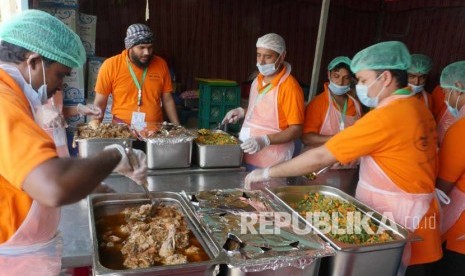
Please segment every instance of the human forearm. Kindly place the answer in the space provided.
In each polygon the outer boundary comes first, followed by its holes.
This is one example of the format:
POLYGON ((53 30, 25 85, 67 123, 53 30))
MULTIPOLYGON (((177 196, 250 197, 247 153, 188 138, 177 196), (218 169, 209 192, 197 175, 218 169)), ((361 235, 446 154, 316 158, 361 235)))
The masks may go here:
POLYGON ((171 94, 169 93, 164 93, 163 98, 163 106, 165 110, 167 116, 170 122, 174 124, 179 125, 180 124, 174 101, 171 94))
POLYGON ((273 134, 269 134, 268 137, 270 140, 270 144, 281 144, 289 142, 299 138, 302 132, 302 125, 291 125, 286 129, 278 133, 273 134))
POLYGON ((322 145, 328 141, 332 136, 326 135, 322 135, 312 132, 308 132, 310 133, 303 134, 301 138, 304 145, 312 147, 318 147, 322 145))
POLYGON ((86 159, 66 158, 56 158, 48 160, 37 167, 27 176, 23 184, 23 188, 32 198, 45 205, 55 207, 75 202, 83 198, 87 195, 104 179, 109 175, 120 160, 121 156, 119 152, 115 150, 102 152, 94 157, 86 159))

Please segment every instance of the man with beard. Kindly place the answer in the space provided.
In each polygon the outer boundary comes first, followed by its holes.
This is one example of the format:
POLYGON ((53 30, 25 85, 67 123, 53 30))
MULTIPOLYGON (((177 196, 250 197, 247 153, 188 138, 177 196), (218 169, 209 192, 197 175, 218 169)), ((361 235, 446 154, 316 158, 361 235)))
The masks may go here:
MULTIPOLYGON (((149 27, 143 24, 134 24, 128 27, 125 41, 125 49, 121 53, 106 60, 102 65, 99 72, 95 88, 95 96, 94 105, 105 111, 109 96, 112 95, 113 101, 111 112, 113 116, 113 122, 130 124, 136 127, 144 127, 152 123, 159 123, 163 121, 163 113, 161 107, 163 107, 170 122, 174 124, 180 124, 172 95, 172 84, 167 64, 162 58, 155 56, 153 47, 154 37, 149 27)), ((96 118, 101 121, 104 114, 96 118)))

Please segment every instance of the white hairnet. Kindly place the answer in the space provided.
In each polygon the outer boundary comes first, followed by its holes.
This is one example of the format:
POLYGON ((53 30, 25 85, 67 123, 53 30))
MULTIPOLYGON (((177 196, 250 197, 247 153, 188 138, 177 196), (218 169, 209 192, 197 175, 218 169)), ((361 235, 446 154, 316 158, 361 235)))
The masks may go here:
POLYGON ((272 50, 280 54, 282 54, 286 49, 285 41, 284 40, 280 35, 274 33, 270 33, 258 38, 256 45, 257 48, 263 48, 272 50))

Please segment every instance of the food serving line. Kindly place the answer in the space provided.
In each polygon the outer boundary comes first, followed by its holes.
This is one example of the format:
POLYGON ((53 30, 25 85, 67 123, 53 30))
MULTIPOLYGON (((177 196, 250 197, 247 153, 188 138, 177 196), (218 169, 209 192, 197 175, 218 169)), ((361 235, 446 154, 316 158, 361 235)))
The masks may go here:
MULTIPOLYGON (((196 192, 206 190, 219 189, 242 188, 246 174, 243 167, 235 168, 207 169, 193 168, 182 169, 150 170, 148 179, 150 191, 196 192)), ((91 266, 93 250, 89 227, 89 211, 87 199, 84 199, 76 203, 62 207, 59 229, 62 234, 64 242, 62 263, 64 268, 91 266)), ((356 183, 358 178, 356 170, 330 170, 323 175, 311 181, 303 177, 276 180, 276 185, 288 186, 301 185, 315 185, 326 184, 337 188, 350 194, 354 193, 356 183)), ((105 187, 111 189, 111 192, 122 194, 129 193, 143 193, 143 189, 133 182, 125 177, 117 175, 112 175, 103 181, 105 187)))

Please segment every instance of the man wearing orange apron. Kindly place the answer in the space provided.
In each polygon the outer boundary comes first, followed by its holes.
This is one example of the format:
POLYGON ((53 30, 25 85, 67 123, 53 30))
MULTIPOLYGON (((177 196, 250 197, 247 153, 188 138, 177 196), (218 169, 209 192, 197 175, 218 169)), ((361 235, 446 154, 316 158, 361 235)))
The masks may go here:
MULTIPOLYGON (((450 204, 443 206, 443 216, 441 228, 442 236, 445 243, 445 248, 444 257, 438 265, 438 273, 445 275, 464 275, 465 271, 463 265, 465 262, 465 149, 463 142, 465 135, 465 114, 459 111, 457 121, 452 124, 446 132, 439 151, 439 171, 437 181, 437 186, 447 192, 450 198, 450 204)), ((448 99, 447 106, 451 106, 451 113, 457 115, 457 111, 462 109, 465 104, 465 97, 463 93, 465 92, 465 61, 460 61, 447 66, 443 71, 441 75, 441 85, 448 87, 445 91, 446 97, 448 99)))
POLYGON ((284 61, 286 54, 285 40, 277 34, 271 33, 258 38, 256 45, 257 49, 257 67, 260 72, 253 82, 250 90, 249 103, 247 111, 240 107, 229 111, 222 122, 235 123, 244 117, 244 121, 239 136, 242 142, 241 147, 244 151, 244 159, 248 170, 268 167, 292 158, 294 151, 294 140, 301 136, 304 117, 304 99, 303 92, 298 82, 291 74, 291 65, 284 61))
POLYGON ((433 263, 442 257, 439 223, 439 205, 435 197, 435 181, 437 166, 437 138, 434 119, 424 104, 413 97, 407 85, 407 70, 410 66, 411 58, 406 46, 399 41, 389 41, 373 45, 357 53, 352 60, 351 67, 358 80, 356 91, 359 99, 365 105, 374 108, 352 126, 337 134, 322 146, 308 151, 285 163, 263 170, 255 170, 246 177, 246 186, 253 182, 266 180, 272 177, 298 176, 313 172, 337 162, 345 163, 361 158, 359 179, 355 197, 381 213, 390 213, 396 222, 408 228, 424 240, 411 244, 411 254, 404 254, 404 264, 409 264, 407 274, 425 275, 431 268, 433 263), (405 260, 410 256, 410 261, 405 260))
POLYGON ((439 144, 442 144, 443 139, 449 127, 457 121, 461 117, 465 116, 465 108, 459 106, 459 102, 460 98, 463 98, 463 93, 465 93, 465 87, 459 87, 452 81, 456 81, 460 79, 460 73, 465 73, 462 69, 464 61, 460 61, 450 64, 445 67, 441 73, 440 85, 444 93, 445 105, 446 107, 440 116, 437 127, 438 129, 438 136, 439 144), (458 97, 456 98, 452 96, 458 93, 458 97))
MULTIPOLYGON (((307 106, 305 112, 305 120, 303 129, 302 142, 306 145, 305 150, 323 145, 326 142, 333 136, 344 129, 354 124, 362 115, 361 107, 358 101, 347 93, 351 90, 350 85, 352 78, 352 74, 350 70, 350 64, 351 60, 347 57, 341 56, 333 59, 328 66, 328 75, 329 83, 324 83, 324 91, 313 99, 307 106)), ((354 164, 343 166, 337 164, 336 168, 353 168, 357 166, 356 161, 354 164)))
POLYGON ((407 70, 408 74, 408 84, 411 89, 413 94, 426 105, 426 107, 432 111, 433 107, 431 94, 424 90, 425 85, 427 80, 428 74, 432 68, 432 60, 428 56, 421 54, 411 54, 411 67, 407 70))
POLYGON ((57 229, 60 217, 60 206, 78 201, 86 196, 117 166, 115 171, 122 172, 140 182, 147 172, 142 166, 133 171, 126 171, 129 166, 128 157, 118 149, 108 149, 92 158, 82 159, 58 158, 57 149, 53 140, 39 125, 46 118, 38 116, 41 108, 56 91, 62 88, 63 78, 70 73, 71 68, 82 66, 85 61, 85 51, 79 37, 60 21, 47 13, 36 10, 28 10, 17 15, 2 24, 0 31, 0 109, 3 113, 0 117, 0 132, 2 136, 0 143, 0 219, 0 275, 58 275, 61 268, 61 257, 62 241, 57 229))

